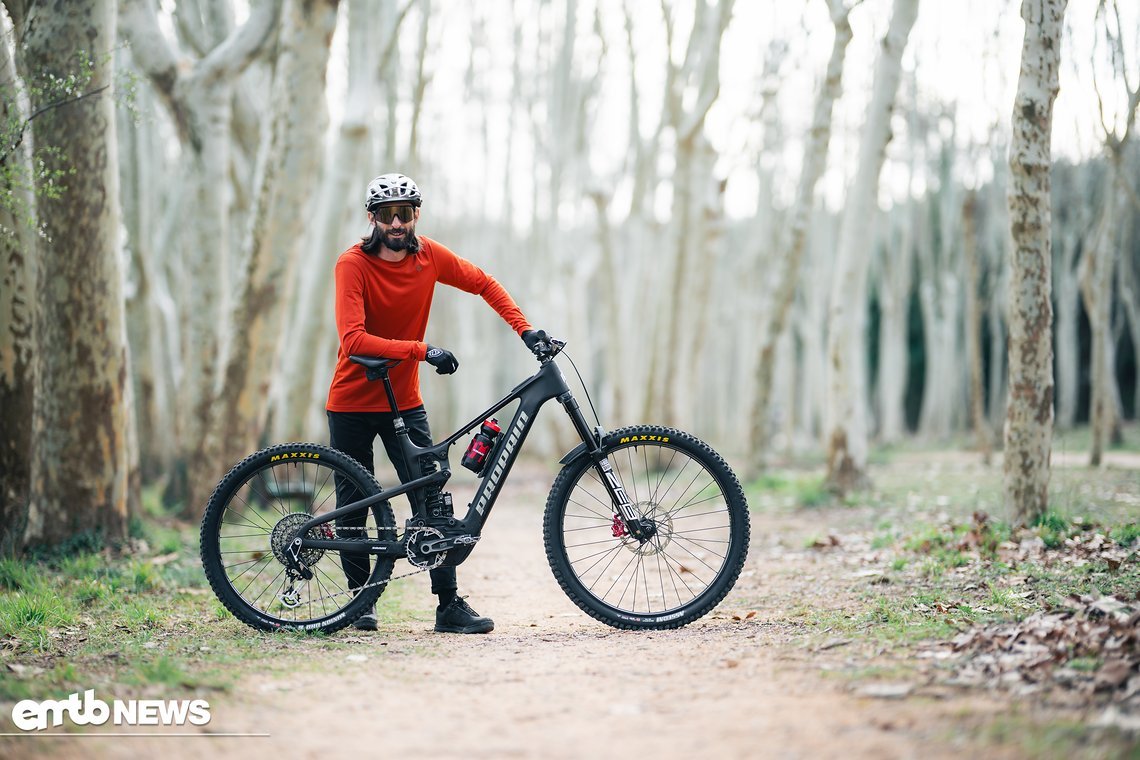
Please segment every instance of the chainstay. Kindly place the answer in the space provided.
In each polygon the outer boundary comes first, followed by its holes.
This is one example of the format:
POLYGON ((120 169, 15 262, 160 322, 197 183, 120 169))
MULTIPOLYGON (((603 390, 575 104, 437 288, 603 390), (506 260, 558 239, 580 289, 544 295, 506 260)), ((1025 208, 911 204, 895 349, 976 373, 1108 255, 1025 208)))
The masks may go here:
POLYGON ((360 592, 374 587, 385 586, 391 582, 413 576, 431 569, 431 568, 424 567, 407 573, 365 585, 354 591, 352 590, 337 592, 313 599, 309 600, 309 603, 318 602, 346 595, 354 595, 360 592))

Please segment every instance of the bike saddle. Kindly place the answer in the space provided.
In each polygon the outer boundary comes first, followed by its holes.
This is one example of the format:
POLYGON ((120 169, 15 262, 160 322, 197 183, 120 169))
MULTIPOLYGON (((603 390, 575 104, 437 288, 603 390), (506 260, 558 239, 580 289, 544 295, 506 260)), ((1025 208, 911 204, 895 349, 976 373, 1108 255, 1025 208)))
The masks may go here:
POLYGON ((349 355, 351 361, 365 367, 367 380, 376 380, 386 376, 387 370, 400 363, 401 360, 378 357, 373 357, 357 355, 349 355))
POLYGON ((350 355, 349 358, 352 362, 359 364, 369 369, 378 370, 386 370, 400 363, 401 360, 381 357, 376 357, 357 355, 350 355))

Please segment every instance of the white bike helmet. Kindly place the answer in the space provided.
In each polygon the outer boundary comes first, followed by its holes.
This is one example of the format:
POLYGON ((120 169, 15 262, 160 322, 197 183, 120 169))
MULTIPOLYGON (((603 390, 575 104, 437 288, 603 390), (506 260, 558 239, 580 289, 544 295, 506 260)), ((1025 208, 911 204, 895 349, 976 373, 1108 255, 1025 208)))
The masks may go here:
POLYGON ((389 173, 378 176, 369 183, 366 191, 365 208, 370 211, 377 206, 385 203, 407 201, 418 207, 422 201, 422 197, 415 182, 408 177, 398 173, 389 173))

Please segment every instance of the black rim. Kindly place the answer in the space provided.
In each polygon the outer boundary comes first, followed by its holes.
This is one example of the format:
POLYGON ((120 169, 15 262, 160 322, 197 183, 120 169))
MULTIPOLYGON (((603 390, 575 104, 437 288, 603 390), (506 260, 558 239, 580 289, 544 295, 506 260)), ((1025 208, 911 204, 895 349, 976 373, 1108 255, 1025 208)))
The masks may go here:
MULTIPOLYGON (((303 557, 313 572, 312 580, 297 579, 291 582, 282 557, 287 543, 307 518, 332 511, 336 505, 335 476, 350 477, 328 462, 288 461, 261 466, 236 488, 223 509, 218 522, 218 557, 224 580, 243 603, 263 617, 289 625, 302 625, 324 619, 346 608, 360 593, 346 577, 345 561, 350 562, 356 578, 369 578, 375 566, 367 555, 343 555, 339 550, 304 550, 303 557)), ((362 526, 320 525, 310 531, 314 538, 377 538, 378 532, 375 516, 369 512, 362 526)))
POLYGON ((690 452, 665 444, 622 446, 608 451, 609 461, 643 519, 652 522, 654 535, 644 543, 624 533, 624 527, 614 521, 611 501, 594 466, 586 466, 570 488, 561 520, 561 539, 570 572, 585 592, 620 614, 659 617, 680 612, 707 593, 726 568, 732 545, 732 516, 724 489, 709 468, 690 452))

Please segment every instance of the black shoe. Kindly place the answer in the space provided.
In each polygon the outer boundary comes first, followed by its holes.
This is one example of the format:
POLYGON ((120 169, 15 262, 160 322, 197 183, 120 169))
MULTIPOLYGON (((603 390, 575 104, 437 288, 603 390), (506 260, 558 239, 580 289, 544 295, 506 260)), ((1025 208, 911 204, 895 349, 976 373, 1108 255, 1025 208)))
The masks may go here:
POLYGON ((480 617, 465 601, 465 597, 457 597, 445 606, 437 607, 435 632, 461 633, 465 634, 474 633, 490 633, 494 628, 493 620, 487 617, 480 617))
POLYGON ((375 631, 378 629, 378 620, 375 611, 375 606, 373 605, 366 610, 352 625, 358 630, 375 631))

